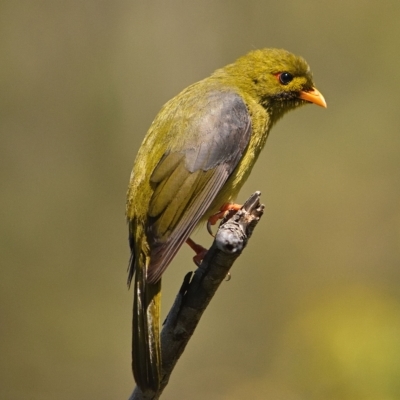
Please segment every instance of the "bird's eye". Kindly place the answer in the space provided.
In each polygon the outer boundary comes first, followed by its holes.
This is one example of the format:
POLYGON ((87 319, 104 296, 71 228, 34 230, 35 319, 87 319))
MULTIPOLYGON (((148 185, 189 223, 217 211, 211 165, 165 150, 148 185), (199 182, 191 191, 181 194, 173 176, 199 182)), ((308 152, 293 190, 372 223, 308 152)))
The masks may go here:
POLYGON ((279 82, 283 85, 286 85, 290 83, 293 79, 293 75, 287 72, 283 72, 278 75, 279 82))

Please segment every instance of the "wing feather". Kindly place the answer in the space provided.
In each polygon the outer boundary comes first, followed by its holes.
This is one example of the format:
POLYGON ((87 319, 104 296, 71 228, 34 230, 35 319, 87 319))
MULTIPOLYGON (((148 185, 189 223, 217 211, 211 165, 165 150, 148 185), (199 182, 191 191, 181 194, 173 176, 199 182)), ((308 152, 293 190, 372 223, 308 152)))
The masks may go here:
POLYGON ((150 283, 157 282, 181 246, 190 235, 201 218, 205 213, 218 192, 218 188, 221 188, 229 176, 224 166, 218 166, 204 186, 202 191, 192 202, 169 236, 166 242, 162 242, 156 241, 151 247, 151 261, 147 273, 147 279, 150 283))
POLYGON ((150 261, 147 272, 147 282, 156 283, 182 244, 189 236, 202 217, 206 212, 238 164, 251 136, 251 120, 245 103, 237 93, 216 91, 208 94, 200 113, 185 121, 185 133, 189 136, 185 138, 185 145, 178 149, 171 147, 164 155, 152 173, 150 181, 154 190, 150 201, 146 231, 149 240, 150 250, 150 261))

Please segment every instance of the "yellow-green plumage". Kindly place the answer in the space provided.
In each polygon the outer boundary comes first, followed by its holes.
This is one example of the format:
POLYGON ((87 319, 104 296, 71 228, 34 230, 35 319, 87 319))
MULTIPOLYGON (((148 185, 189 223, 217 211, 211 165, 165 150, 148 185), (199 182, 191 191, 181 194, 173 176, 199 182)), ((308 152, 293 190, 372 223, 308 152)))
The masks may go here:
POLYGON ((309 67, 303 59, 283 50, 264 49, 254 51, 216 72, 207 78, 190 86, 164 105, 153 122, 139 150, 132 173, 127 198, 127 213, 132 253, 129 277, 129 283, 135 271, 133 337, 133 368, 136 381, 142 390, 158 388, 160 379, 159 315, 161 282, 160 277, 182 244, 188 237, 198 223, 205 220, 217 211, 223 204, 233 201, 248 176, 266 141, 270 128, 286 112, 308 102, 326 106, 323 98, 314 87, 309 67))

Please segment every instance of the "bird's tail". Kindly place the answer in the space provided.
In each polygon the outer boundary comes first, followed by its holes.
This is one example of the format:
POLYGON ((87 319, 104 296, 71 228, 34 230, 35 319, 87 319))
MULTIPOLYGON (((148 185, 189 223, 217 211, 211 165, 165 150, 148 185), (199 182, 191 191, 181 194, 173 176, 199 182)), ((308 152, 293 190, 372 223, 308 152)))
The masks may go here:
POLYGON ((138 386, 144 391, 150 389, 154 391, 158 390, 160 384, 161 368, 160 327, 161 280, 154 284, 149 284, 146 280, 146 270, 145 266, 135 265, 134 299, 133 312, 132 358, 132 367, 135 380, 138 386))

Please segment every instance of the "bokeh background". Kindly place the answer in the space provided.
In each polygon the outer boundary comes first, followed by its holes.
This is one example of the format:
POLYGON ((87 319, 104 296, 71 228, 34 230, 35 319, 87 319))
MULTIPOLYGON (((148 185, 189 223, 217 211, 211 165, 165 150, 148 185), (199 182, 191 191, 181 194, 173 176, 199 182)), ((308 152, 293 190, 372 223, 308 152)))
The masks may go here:
MULTIPOLYGON (((289 114, 274 128, 262 156, 238 199, 243 202, 254 190, 261 190, 266 212, 245 252, 233 267, 231 281, 223 284, 204 316, 163 394, 164 399, 385 400, 400 399, 400 137, 399 132, 400 46, 400 2, 296 1, 127 1, 1 1, 0 5, 0 189, 1 193, 0 346, 0 399, 127 399, 133 386, 130 368, 131 294, 126 287, 126 269, 129 255, 124 210, 126 188, 134 158, 146 130, 162 104, 188 85, 255 48, 280 46, 305 57, 311 65, 317 86, 329 102, 327 110, 311 105, 289 114)), ((182 249, 164 277, 163 310, 165 315, 186 272, 193 268, 190 250, 182 249)), ((203 231, 195 237, 206 246, 212 242, 203 231)))

